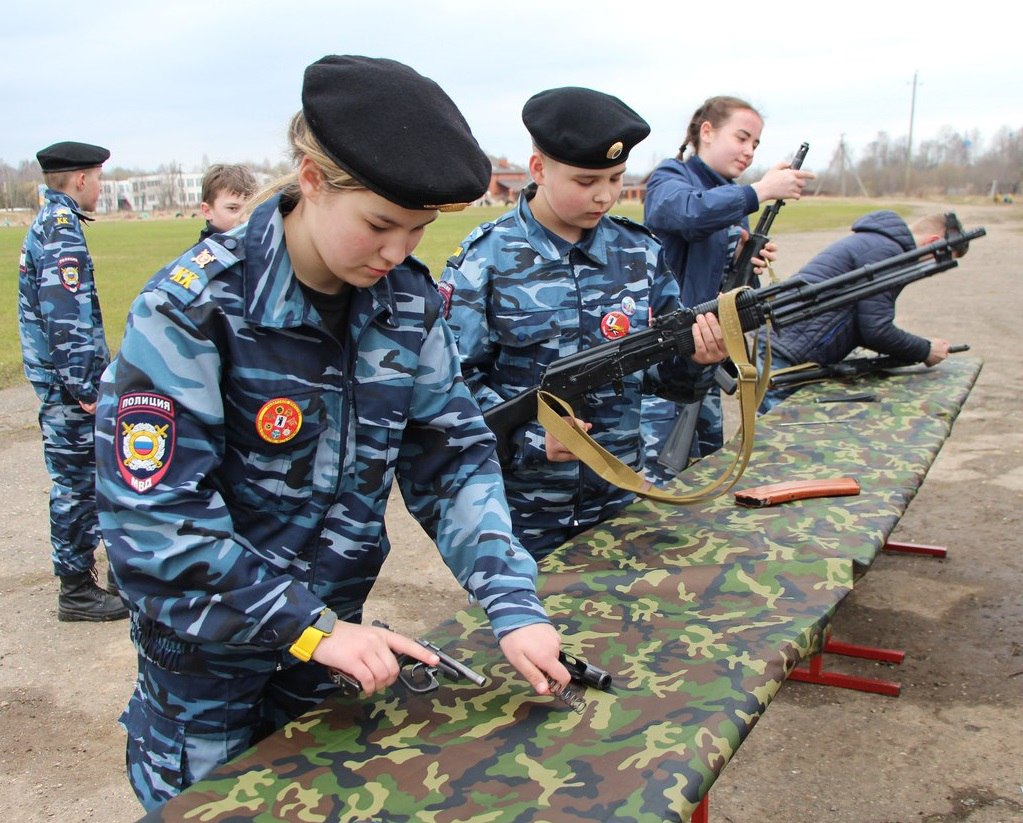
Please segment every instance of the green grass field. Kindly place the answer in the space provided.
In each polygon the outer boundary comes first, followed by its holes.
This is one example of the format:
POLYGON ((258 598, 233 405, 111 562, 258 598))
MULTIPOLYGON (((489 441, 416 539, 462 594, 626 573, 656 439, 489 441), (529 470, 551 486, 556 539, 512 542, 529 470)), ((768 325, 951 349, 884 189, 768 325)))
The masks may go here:
MULTIPOLYGON (((95 262, 107 337, 113 351, 117 350, 124 328, 128 310, 139 290, 152 274, 195 241, 203 224, 199 219, 105 220, 101 218, 87 228, 87 241, 95 262)), ((26 227, 0 226, 0 288, 5 297, 0 306, 0 389, 23 380, 17 321, 17 262, 26 227)), ((904 215, 910 211, 908 207, 863 200, 833 200, 808 198, 784 208, 775 224, 773 234, 841 228, 850 225, 856 217, 877 208, 893 208, 904 215)), ((505 207, 472 208, 458 213, 442 213, 437 221, 429 227, 416 255, 437 275, 461 240, 477 225, 502 213, 505 207)), ((643 216, 640 204, 627 203, 615 208, 617 212, 638 220, 643 216)), ((751 216, 750 225, 756 225, 756 216, 751 216)))

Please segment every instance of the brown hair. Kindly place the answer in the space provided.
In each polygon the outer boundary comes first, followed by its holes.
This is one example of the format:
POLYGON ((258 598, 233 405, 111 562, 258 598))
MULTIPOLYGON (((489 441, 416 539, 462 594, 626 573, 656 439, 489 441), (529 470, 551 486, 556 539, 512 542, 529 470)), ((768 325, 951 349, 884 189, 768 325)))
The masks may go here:
POLYGON ((762 119, 762 115, 750 104, 744 100, 733 96, 715 96, 707 99, 702 104, 694 113, 687 128, 685 137, 679 149, 678 160, 682 160, 687 146, 691 146, 694 153, 698 152, 700 129, 703 122, 709 122, 714 129, 719 128, 735 111, 744 109, 752 112, 762 119))
POLYGON ((202 180, 201 197, 202 202, 212 205, 218 195, 224 192, 249 197, 254 193, 257 187, 257 182, 254 176, 248 168, 241 164, 213 164, 207 169, 202 180))

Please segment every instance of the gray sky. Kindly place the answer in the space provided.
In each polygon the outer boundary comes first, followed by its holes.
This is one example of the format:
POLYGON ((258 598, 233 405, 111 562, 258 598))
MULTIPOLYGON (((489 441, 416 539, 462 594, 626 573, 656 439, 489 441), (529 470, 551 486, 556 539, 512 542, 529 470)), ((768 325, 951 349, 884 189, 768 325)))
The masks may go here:
POLYGON ((913 138, 915 147, 948 127, 960 132, 979 130, 983 145, 1002 127, 1023 128, 1023 55, 1017 26, 989 0, 960 3, 929 0, 930 20, 920 20, 922 4, 890 0, 835 4, 769 0, 716 3, 651 0, 418 0, 247 0, 150 0, 49 3, 36 1, 7 4, 0 33, 0 97, 5 125, 0 131, 0 160, 15 165, 54 141, 72 139, 105 145, 114 153, 109 164, 150 169, 172 161, 197 171, 205 155, 211 163, 284 159, 284 129, 299 106, 302 72, 309 63, 330 52, 397 58, 440 83, 461 108, 483 149, 524 163, 531 147, 519 116, 523 102, 535 92, 555 86, 584 85, 619 96, 652 123, 652 134, 630 156, 630 172, 643 172, 676 151, 688 118, 707 95, 736 94, 758 107, 767 121, 755 166, 788 159, 802 141, 811 143, 805 168, 825 168, 843 136, 854 154, 883 131, 894 139, 908 135, 914 74, 918 73, 913 138))

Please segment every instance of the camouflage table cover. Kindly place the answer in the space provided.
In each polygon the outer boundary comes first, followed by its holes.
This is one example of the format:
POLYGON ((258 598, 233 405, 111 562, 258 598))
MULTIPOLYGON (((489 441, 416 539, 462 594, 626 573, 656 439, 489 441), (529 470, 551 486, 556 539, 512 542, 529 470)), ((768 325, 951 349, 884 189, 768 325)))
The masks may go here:
MULTIPOLYGON (((415 695, 399 684, 367 701, 334 696, 145 818, 169 821, 478 821, 687 820, 767 707, 793 667, 816 649, 834 609, 852 587, 854 562, 868 565, 915 494, 979 372, 979 362, 959 359, 934 370, 860 381, 855 388, 876 391, 879 403, 815 404, 813 398, 846 390, 831 383, 805 388, 758 422, 756 453, 740 487, 783 480, 848 474, 861 480, 861 496, 800 501, 764 510, 738 509, 731 496, 684 509, 639 501, 614 519, 566 544, 544 561, 540 583, 546 606, 568 650, 611 672, 615 682, 610 692, 576 688, 587 704, 581 715, 553 697, 535 697, 505 662, 479 608, 463 610, 428 636, 490 679, 484 687, 445 682, 430 695, 415 695)), ((718 454, 685 473, 686 484, 715 476, 728 462, 718 454)))
MULTIPOLYGON (((756 422, 754 450, 746 471, 732 491, 784 481, 853 477, 862 487, 858 497, 817 498, 761 509, 738 508, 731 493, 693 507, 645 501, 632 505, 619 516, 591 530, 587 540, 571 542, 547 559, 547 568, 643 567, 651 562, 673 568, 691 562, 726 562, 741 555, 780 560, 807 551, 850 558, 863 571, 871 562, 921 486, 982 368, 978 359, 953 357, 935 368, 914 367, 846 382, 829 381, 805 386, 756 422), (815 401, 866 392, 876 396, 873 402, 819 402, 815 401)), ((734 441, 724 449, 698 462, 665 490, 679 492, 699 488, 722 474, 731 465, 736 446, 734 441)))

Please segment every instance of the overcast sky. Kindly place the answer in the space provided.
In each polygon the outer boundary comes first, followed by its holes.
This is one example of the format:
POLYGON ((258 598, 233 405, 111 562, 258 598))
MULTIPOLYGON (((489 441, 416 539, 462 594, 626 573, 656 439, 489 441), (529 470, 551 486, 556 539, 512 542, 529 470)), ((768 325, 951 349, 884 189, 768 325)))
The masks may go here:
POLYGON ((519 116, 523 102, 537 90, 566 85, 587 86, 619 96, 650 122, 653 134, 631 154, 629 172, 644 172, 675 151, 691 114, 707 95, 731 94, 746 98, 762 112, 766 122, 756 166, 788 159, 803 140, 811 144, 804 168, 825 169, 843 136, 854 154, 883 131, 894 139, 907 137, 914 108, 914 146, 949 127, 961 133, 977 129, 986 142, 1002 127, 1023 128, 1023 53, 1018 26, 990 0, 918 3, 866 0, 842 4, 769 0, 719 3, 648 0, 359 0, 247 0, 148 0, 51 3, 37 1, 6 4, 0 33, 1 160, 14 166, 53 141, 72 139, 104 145, 114 153, 108 165, 152 170, 171 161, 197 171, 203 162, 278 161, 285 157, 284 129, 299 106, 303 68, 327 53, 361 54, 399 59, 441 84, 462 110, 485 152, 523 163, 531 147, 519 116))

